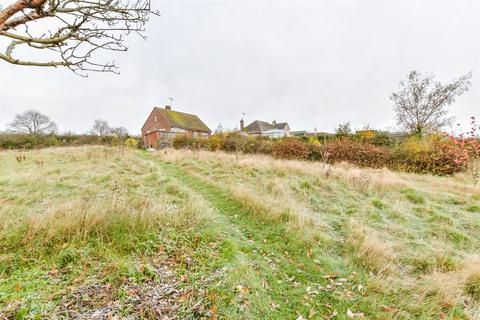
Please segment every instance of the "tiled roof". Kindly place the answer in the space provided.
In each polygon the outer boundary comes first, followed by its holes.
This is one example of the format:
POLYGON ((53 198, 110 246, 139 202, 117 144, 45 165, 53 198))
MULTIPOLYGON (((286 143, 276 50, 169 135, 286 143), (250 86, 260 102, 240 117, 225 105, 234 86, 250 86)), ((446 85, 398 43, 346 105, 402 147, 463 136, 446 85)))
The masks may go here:
POLYGON ((286 128, 287 126, 288 128, 288 123, 284 122, 286 123, 277 123, 275 126, 275 128, 281 130, 285 130, 286 128))
POLYGON ((166 109, 161 108, 157 108, 162 115, 164 115, 172 127, 184 129, 194 131, 206 132, 210 133, 211 131, 205 123, 201 121, 199 117, 195 115, 166 109))
POLYGON ((275 125, 272 124, 267 122, 256 120, 244 128, 250 133, 259 133, 274 129, 284 130, 288 127, 288 123, 279 123, 275 125))

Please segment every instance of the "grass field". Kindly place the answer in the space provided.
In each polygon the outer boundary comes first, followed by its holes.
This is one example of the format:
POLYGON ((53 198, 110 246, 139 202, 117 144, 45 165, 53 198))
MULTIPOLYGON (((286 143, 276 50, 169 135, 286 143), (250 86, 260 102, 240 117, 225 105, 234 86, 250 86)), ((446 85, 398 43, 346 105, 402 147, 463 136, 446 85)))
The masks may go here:
POLYGON ((154 319, 480 319, 480 188, 473 188, 467 176, 443 177, 422 176, 379 170, 360 169, 344 164, 332 167, 319 163, 274 160, 268 157, 217 153, 166 150, 152 153, 128 149, 123 156, 118 149, 102 147, 42 149, 25 153, 25 161, 17 162, 18 152, 0 152, 0 318, 35 319, 55 318, 108 319, 125 317, 154 319))

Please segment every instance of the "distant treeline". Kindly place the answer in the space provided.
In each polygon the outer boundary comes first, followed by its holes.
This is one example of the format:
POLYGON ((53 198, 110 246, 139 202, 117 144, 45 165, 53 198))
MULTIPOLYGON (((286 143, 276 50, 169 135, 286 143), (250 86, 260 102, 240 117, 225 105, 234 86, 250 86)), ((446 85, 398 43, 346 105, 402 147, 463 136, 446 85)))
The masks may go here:
POLYGON ((69 146, 92 145, 96 145, 100 144, 105 145, 115 145, 122 144, 126 142, 131 145, 138 144, 138 140, 134 137, 124 136, 126 137, 120 137, 111 135, 103 136, 84 134, 79 135, 71 134, 58 134, 36 135, 9 133, 0 133, 0 149, 6 150, 19 149, 29 149, 50 147, 59 146, 69 146))

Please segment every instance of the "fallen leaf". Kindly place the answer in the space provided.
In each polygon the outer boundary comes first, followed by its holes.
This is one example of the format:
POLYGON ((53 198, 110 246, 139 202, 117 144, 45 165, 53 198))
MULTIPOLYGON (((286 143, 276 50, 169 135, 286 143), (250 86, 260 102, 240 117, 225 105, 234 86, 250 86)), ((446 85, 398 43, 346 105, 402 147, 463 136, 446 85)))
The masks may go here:
POLYGON ((364 316, 364 314, 362 313, 353 313, 349 308, 347 311, 347 317, 350 318, 363 318, 364 316))
POLYGON ((394 312, 395 310, 395 308, 389 306, 383 305, 381 307, 383 311, 388 313, 390 312, 394 312))
POLYGON ((137 296, 139 292, 138 289, 129 289, 127 292, 128 295, 131 296, 137 296))
POLYGON ((245 300, 240 306, 240 308, 242 311, 246 309, 247 309, 250 304, 251 303, 247 300, 245 300))
POLYGON ((59 275, 57 274, 59 273, 58 269, 55 268, 51 269, 48 273, 48 275, 53 276, 59 275))
POLYGON ((216 320, 218 316, 218 309, 217 305, 214 304, 209 310, 211 314, 211 320, 216 320))
POLYGON ((248 287, 243 287, 242 285, 238 285, 236 288, 239 293, 244 294, 248 294, 249 292, 249 291, 248 287))
POLYGON ((262 288, 267 289, 268 289, 268 283, 264 278, 262 281, 262 288))

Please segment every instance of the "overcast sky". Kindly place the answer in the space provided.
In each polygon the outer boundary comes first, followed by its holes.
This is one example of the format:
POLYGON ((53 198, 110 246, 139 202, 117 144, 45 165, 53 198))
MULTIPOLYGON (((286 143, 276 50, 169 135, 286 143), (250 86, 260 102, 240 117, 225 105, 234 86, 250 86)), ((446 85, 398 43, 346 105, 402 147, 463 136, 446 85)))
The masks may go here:
MULTIPOLYGON (((114 126, 125 126, 131 133, 139 134, 141 126, 154 106, 164 106, 170 97, 174 98, 173 109, 199 115, 213 131, 220 122, 226 127, 235 128, 244 112, 248 123, 256 119, 268 121, 288 121, 293 130, 305 130, 333 131, 338 123, 350 121, 355 129, 367 124, 379 129, 393 128, 395 124, 389 96, 412 69, 424 72, 434 72, 440 81, 447 81, 473 70, 472 88, 451 107, 451 114, 463 123, 471 115, 480 116, 480 1, 399 0, 355 1, 258 1, 165 1, 153 0, 154 5, 162 13, 161 17, 152 18, 148 26, 148 42, 135 37, 129 39, 130 49, 127 53, 110 53, 121 69, 121 74, 92 74, 85 80, 64 69, 40 69, 12 66, 0 61, 0 130, 4 130, 15 114, 29 108, 34 108, 48 115, 58 123, 60 131, 86 132, 96 118, 106 119, 114 126)), ((11 0, 0 0, 3 5, 11 0)))

